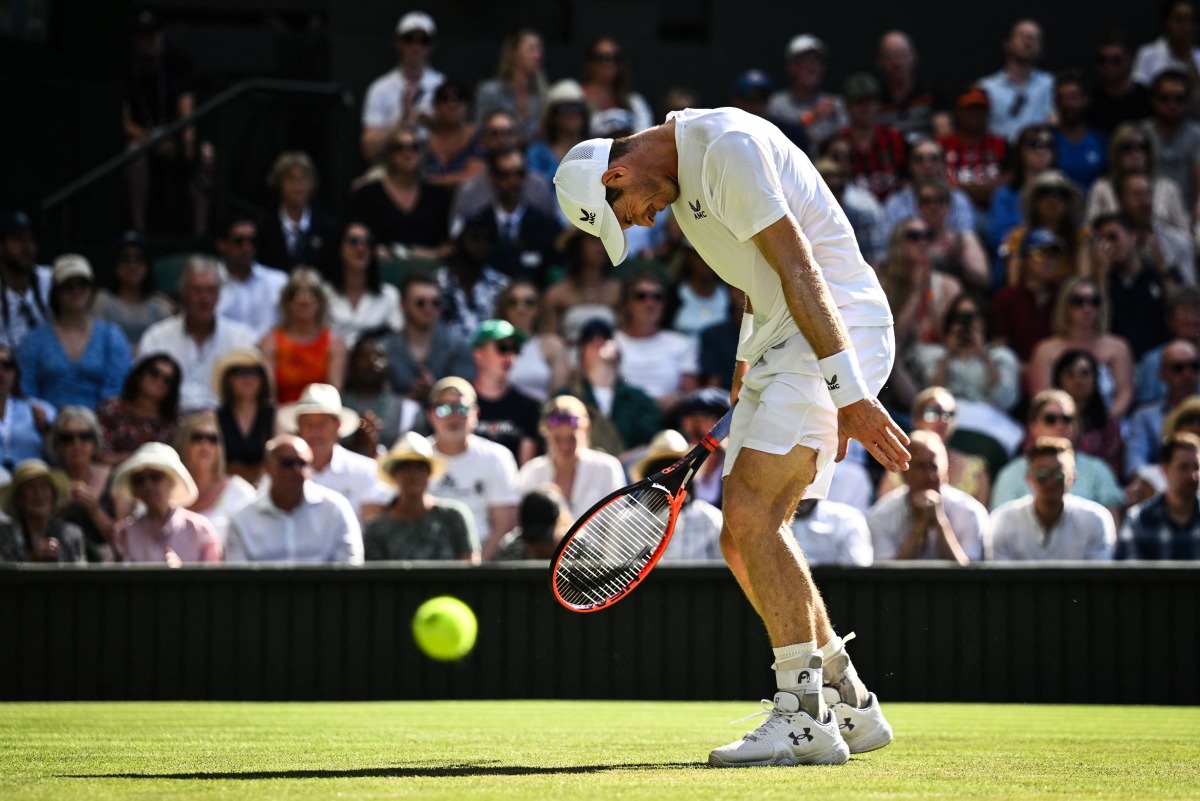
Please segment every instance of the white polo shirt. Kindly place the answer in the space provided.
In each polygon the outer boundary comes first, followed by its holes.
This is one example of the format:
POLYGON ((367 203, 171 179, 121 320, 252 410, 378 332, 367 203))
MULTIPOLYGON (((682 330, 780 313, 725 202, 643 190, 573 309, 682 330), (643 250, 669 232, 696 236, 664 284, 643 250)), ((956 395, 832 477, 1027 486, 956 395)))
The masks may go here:
POLYGON ((221 287, 217 311, 219 315, 247 326, 254 332, 255 344, 276 324, 282 292, 288 281, 287 274, 279 270, 255 263, 246 279, 242 280, 233 277, 222 264, 220 273, 221 287))
POLYGON ((213 335, 199 344, 185 331, 183 314, 177 314, 155 323, 145 331, 137 347, 138 356, 160 351, 168 353, 180 364, 182 375, 180 407, 182 411, 187 412, 216 408, 220 401, 212 386, 212 372, 218 360, 234 348, 253 346, 257 341, 252 330, 243 324, 217 316, 213 335))
POLYGON ((1116 542, 1115 525, 1111 514, 1103 505, 1068 493, 1064 498, 1064 511, 1047 533, 1037 518, 1032 495, 1004 503, 992 512, 992 560, 997 561, 1069 560, 1111 560, 1116 542))
POLYGON ((344 497, 311 481, 305 481, 302 503, 288 513, 279 509, 271 499, 268 486, 261 489, 255 499, 231 516, 225 554, 226 562, 270 562, 362 564, 364 551, 360 525, 349 504, 344 497))

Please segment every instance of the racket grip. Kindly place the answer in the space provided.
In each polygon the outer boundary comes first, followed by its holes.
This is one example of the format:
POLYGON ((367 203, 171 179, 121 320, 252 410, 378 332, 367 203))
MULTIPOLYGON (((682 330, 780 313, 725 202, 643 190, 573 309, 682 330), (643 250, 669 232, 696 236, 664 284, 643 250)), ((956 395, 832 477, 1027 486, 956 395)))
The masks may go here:
POLYGON ((713 440, 718 444, 724 440, 729 435, 733 413, 733 408, 730 408, 720 420, 713 426, 708 435, 713 440))

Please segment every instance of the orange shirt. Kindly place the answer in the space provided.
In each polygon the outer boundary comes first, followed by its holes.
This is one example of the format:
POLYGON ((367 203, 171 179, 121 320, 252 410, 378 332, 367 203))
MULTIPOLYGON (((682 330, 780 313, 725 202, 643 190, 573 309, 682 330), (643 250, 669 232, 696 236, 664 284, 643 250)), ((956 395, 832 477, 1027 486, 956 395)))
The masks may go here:
POLYGON ((297 401, 304 388, 310 384, 327 382, 328 377, 329 355, 332 333, 331 329, 323 329, 319 335, 309 342, 296 342, 280 329, 276 328, 272 332, 275 348, 275 382, 278 402, 282 404, 297 401))

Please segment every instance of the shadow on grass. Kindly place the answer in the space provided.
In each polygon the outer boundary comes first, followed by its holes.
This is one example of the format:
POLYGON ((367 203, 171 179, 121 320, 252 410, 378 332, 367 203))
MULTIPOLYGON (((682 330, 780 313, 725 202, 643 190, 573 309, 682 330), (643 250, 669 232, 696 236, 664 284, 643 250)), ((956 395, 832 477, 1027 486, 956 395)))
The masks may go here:
POLYGON ((91 779, 199 780, 333 779, 350 778, 442 778, 488 776, 523 776, 602 773, 626 770, 689 769, 707 766, 702 762, 681 763, 638 763, 605 765, 551 766, 488 765, 455 765, 416 767, 392 767, 337 770, 292 770, 268 771, 165 773, 161 774, 141 773, 85 774, 62 775, 58 778, 91 779))

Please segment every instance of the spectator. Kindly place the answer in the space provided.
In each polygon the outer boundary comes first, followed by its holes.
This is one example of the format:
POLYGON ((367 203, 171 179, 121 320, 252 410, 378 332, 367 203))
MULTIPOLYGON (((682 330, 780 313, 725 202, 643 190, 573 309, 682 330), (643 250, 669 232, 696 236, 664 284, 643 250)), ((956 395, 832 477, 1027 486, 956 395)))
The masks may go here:
POLYGON ((1129 343, 1136 360, 1146 352, 1165 343, 1171 337, 1166 322, 1165 296, 1179 284, 1160 263, 1147 261, 1138 251, 1134 237, 1136 223, 1121 214, 1106 214, 1093 220, 1097 274, 1106 277, 1106 294, 1112 306, 1110 327, 1114 335, 1122 337, 1129 343))
POLYGON ((1054 89, 1054 102, 1058 127, 1055 131, 1057 162, 1061 171, 1084 192, 1088 192, 1094 181, 1105 172, 1105 137, 1088 126, 1087 111, 1091 101, 1081 71, 1070 70, 1059 73, 1055 80, 1054 89))
POLYGON ((918 215, 929 227, 932 237, 929 247, 932 269, 953 276, 966 288, 979 292, 986 292, 990 285, 990 269, 982 244, 973 230, 958 230, 949 225, 949 215, 952 195, 949 188, 940 177, 929 182, 916 184, 913 189, 917 201, 918 215))
POLYGON ((434 21, 427 13, 412 10, 398 20, 393 42, 397 55, 397 66, 371 83, 365 97, 362 116, 361 153, 366 162, 375 163, 383 157, 386 143, 398 124, 419 125, 431 115, 434 92, 444 79, 443 74, 429 66, 437 31, 434 21))
MULTIPOLYGON (((455 80, 445 80, 434 93, 434 114, 429 122, 427 135, 424 139, 424 153, 419 161, 421 168, 420 172, 411 170, 413 152, 421 155, 420 149, 415 150, 409 145, 395 145, 401 140, 393 139, 393 146, 404 155, 398 161, 402 169, 397 178, 409 171, 415 175, 422 171, 426 182, 449 192, 480 172, 483 166, 480 156, 476 127, 470 118, 470 101, 468 88, 455 80)), ((414 127, 409 130, 419 145, 422 139, 419 130, 414 127)))
POLYGON ((853 148, 851 180, 860 186, 870 190, 882 204, 893 191, 899 188, 900 182, 907 169, 905 146, 902 138, 896 130, 882 125, 877 118, 882 89, 874 75, 865 72, 851 75, 846 81, 844 90, 848 114, 848 125, 839 131, 839 136, 851 142, 853 148))
POLYGON ((481 83, 477 89, 475 107, 477 123, 482 122, 494 110, 503 110, 512 115, 516 123, 518 136, 523 143, 531 140, 536 136, 547 87, 543 66, 544 47, 540 33, 528 28, 523 28, 505 37, 495 78, 481 83))
POLYGON ((15 350, 28 333, 50 318, 48 300, 51 293, 52 271, 50 267, 36 264, 37 247, 32 220, 23 211, 11 211, 0 217, 0 300, 0 322, 3 326, 0 341, 15 350))
POLYGON ((560 493, 554 486, 543 486, 523 495, 518 510, 518 525, 503 538, 495 557, 496 561, 531 560, 548 560, 552 558, 561 540, 574 522, 560 493))
POLYGON ((950 185, 962 190, 973 202, 977 210, 984 211, 990 207, 997 189, 1002 184, 1007 148, 1005 139, 989 132, 987 127, 991 104, 988 94, 976 84, 956 98, 953 131, 940 137, 938 141, 945 154, 947 177, 950 185))
POLYGON ((1145 174, 1151 181, 1153 218, 1160 223, 1186 232, 1189 226, 1189 217, 1183 206, 1179 190, 1174 181, 1157 174, 1157 158, 1152 141, 1139 126, 1133 123, 1121 123, 1116 129, 1109 143, 1109 173, 1097 179, 1087 196, 1085 218, 1094 229, 1096 217, 1118 211, 1118 203, 1114 187, 1121 175, 1133 173, 1145 174))
POLYGON ((1089 351, 1082 349, 1069 349, 1061 354, 1054 362, 1052 370, 1052 386, 1067 392, 1074 400, 1080 416, 1075 447, 1077 451, 1103 459, 1118 478, 1124 474, 1123 452, 1124 446, 1121 420, 1109 414, 1099 388, 1099 364, 1089 351))
MULTIPOLYGON (((1185 340, 1200 347, 1200 289, 1192 285, 1182 285, 1166 293, 1165 321, 1172 338, 1185 340)), ((1165 388, 1159 376, 1161 360, 1165 345, 1147 352, 1139 361, 1136 370, 1136 404, 1144 404, 1159 400, 1164 396, 1165 388)), ((1194 391, 1200 391, 1199 383, 1194 391)))
POLYGON ((1200 557, 1200 501, 1196 498, 1200 487, 1200 438, 1188 433, 1179 433, 1163 444, 1163 461, 1166 484, 1165 491, 1131 509, 1121 528, 1114 556, 1119 560, 1145 559, 1152 560, 1194 560, 1200 557))
POLYGON ((11 522, 0 523, 0 562, 37 562, 84 563, 85 557, 81 531, 76 525, 57 519, 54 515, 66 501, 70 483, 62 473, 50 470, 49 466, 39 459, 29 459, 18 464, 13 472, 11 482, 0 488, 0 508, 11 522))
MULTIPOLYGON (((376 238, 375 251, 377 258, 438 258, 448 252, 450 201, 449 189, 430 184, 421 175, 421 142, 416 128, 404 125, 391 132, 385 142, 384 171, 379 180, 366 183, 356 190, 349 200, 349 217, 365 226, 376 238)), ((342 271, 346 269, 346 226, 343 232, 341 257, 342 271)))
MULTIPOLYGON (((945 181, 947 176, 945 153, 937 142, 925 136, 919 135, 911 141, 908 162, 911 183, 890 195, 884 207, 883 228, 889 232, 901 220, 918 215, 918 200, 914 185, 945 181)), ((946 222, 947 228, 955 232, 974 232, 976 227, 975 209, 968 195, 961 188, 951 187, 949 191, 950 200, 946 222)))
POLYGON ((682 396, 698 387, 698 351, 695 341, 680 333, 662 328, 664 314, 665 286, 656 273, 645 270, 631 272, 622 283, 621 322, 615 336, 620 353, 620 372, 623 379, 652 397, 664 412, 673 407, 682 396))
POLYGON ((1083 560, 1111 560, 1115 538, 1113 519, 1100 504, 1070 493, 1076 476, 1071 441, 1061 438, 1044 437, 1037 439, 1029 453, 1025 478, 1033 493, 1003 504, 992 512, 992 558, 996 561, 1083 560))
POLYGON ((41 457, 43 448, 43 436, 49 431, 55 416, 54 409, 35 399, 29 398, 22 389, 20 367, 10 347, 0 343, 0 431, 4 431, 4 436, 0 436, 0 467, 10 473, 18 462, 41 457))
POLYGON ((142 354, 125 378, 120 394, 103 401, 97 410, 97 417, 104 432, 104 439, 100 454, 101 461, 116 467, 146 442, 167 442, 173 435, 179 420, 180 367, 169 355, 162 353, 142 354))
POLYGON ((280 407, 276 415, 277 429, 285 433, 297 433, 309 448, 308 462, 311 469, 306 478, 345 497, 361 523, 368 522, 380 513, 392 494, 378 478, 376 460, 348 451, 338 442, 358 429, 360 419, 357 413, 343 406, 338 390, 331 385, 315 383, 306 387, 297 401, 280 407))
POLYGON ((1028 376, 1030 392, 1035 394, 1051 386, 1053 364, 1063 353, 1072 348, 1086 349, 1099 363, 1098 386, 1112 417, 1123 418, 1131 408, 1133 397, 1133 360, 1129 346, 1124 340, 1109 333, 1107 303, 1094 280, 1078 276, 1065 281, 1056 302, 1054 318, 1054 335, 1039 343, 1031 359, 1028 376))
POLYGON ((222 550, 227 542, 231 516, 234 512, 253 500, 256 493, 255 488, 240 476, 226 473, 226 456, 216 415, 213 411, 200 411, 183 419, 175 436, 174 445, 188 474, 193 478, 197 492, 195 499, 186 506, 187 510, 207 518, 213 529, 222 550))
POLYGON ((333 263, 336 258, 337 222, 314 206, 313 198, 319 183, 317 169, 311 157, 303 151, 285 151, 278 156, 267 176, 267 186, 278 199, 278 205, 267 210, 258 220, 257 260, 264 266, 287 273, 299 265, 314 265, 329 278, 334 277, 333 263))
POLYGON ((1188 0, 1168 0, 1160 5, 1162 35, 1157 39, 1138 48, 1133 69, 1133 79, 1143 86, 1151 86, 1157 77, 1167 70, 1176 70, 1195 78, 1200 75, 1200 48, 1194 47, 1195 25, 1193 4, 1188 0))
POLYGON ((1058 280, 1059 266, 1064 248, 1062 240, 1054 232, 1044 228, 1037 228, 1021 239, 1019 283, 1000 288, 993 298, 993 342, 1010 348, 1017 356, 1021 369, 1023 384, 1028 384, 1027 371, 1037 345, 1052 334, 1054 311, 1059 290, 1058 280))
POLYGON ((515 389, 543 403, 552 391, 565 384, 569 378, 570 370, 565 342, 559 334, 552 332, 534 333, 539 331, 537 320, 539 304, 539 294, 536 286, 530 279, 518 278, 510 282, 498 297, 495 317, 511 324, 524 343, 509 373, 509 380, 515 389))
POLYGON ((363 560, 363 543, 360 525, 352 507, 344 496, 311 480, 311 451, 303 439, 289 435, 279 435, 267 443, 265 462, 270 482, 251 502, 235 512, 231 518, 225 556, 227 562, 268 562, 361 564, 363 560))
POLYGON ((434 382, 446 376, 469 374, 474 365, 464 337, 457 330, 441 323, 442 294, 435 276, 422 272, 410 272, 402 281, 400 291, 404 322, 404 329, 389 336, 385 342, 390 381, 393 391, 405 397, 424 403, 434 382))
POLYGON ((352 221, 345 226, 340 237, 340 269, 331 285, 334 291, 330 300, 330 315, 334 334, 340 338, 348 348, 352 348, 364 331, 382 328, 398 332, 403 326, 399 292, 395 287, 382 281, 379 263, 373 247, 374 241, 370 229, 363 223, 352 221))
POLYGON ((112 490, 118 498, 136 501, 144 511, 139 516, 118 523, 114 534, 115 550, 120 560, 125 562, 165 564, 169 567, 178 567, 185 563, 213 563, 221 561, 221 548, 217 533, 207 518, 186 509, 197 500, 197 488, 191 476, 171 446, 153 441, 142 446, 115 470, 112 490))
POLYGON ((785 56, 790 85, 773 93, 770 98, 768 108, 771 116, 803 127, 813 144, 818 149, 847 125, 849 121, 845 104, 840 96, 822 91, 821 87, 830 53, 824 43, 814 35, 805 33, 793 37, 786 48, 785 56))
MULTIPOLYGON (((1032 443, 1043 437, 1073 439, 1078 436, 1077 407, 1072 397, 1062 390, 1050 389, 1035 395, 1030 403, 1027 421, 1027 442, 1032 443)), ((1119 515, 1123 499, 1122 491, 1112 471, 1103 460, 1083 453, 1075 453, 1072 490, 1075 495, 1094 501, 1108 508, 1114 519, 1119 515)), ((1013 459, 1000 470, 993 485, 991 507, 993 511, 1002 504, 1028 495, 1031 489, 1025 481, 1030 459, 1022 455, 1013 459)))
POLYGON ((389 333, 383 329, 367 330, 351 350, 345 386, 342 398, 344 406, 357 412, 362 423, 344 444, 351 451, 373 458, 387 447, 386 443, 393 443, 404 433, 413 429, 420 421, 422 406, 418 402, 394 393, 387 385, 388 368, 384 338, 389 333))
POLYGON ((798 504, 791 526, 792 531, 809 565, 839 565, 870 566, 873 561, 873 551, 870 532, 864 514, 852 506, 828 500, 806 499, 798 504))
POLYGON ((1011 142, 1015 140, 1019 132, 1028 125, 1046 123, 1053 113, 1053 80, 1049 74, 1034 67, 1042 55, 1042 29, 1035 20, 1023 19, 1015 23, 1003 45, 1005 63, 1001 70, 980 80, 979 84, 989 96, 991 107, 989 121, 989 130, 1011 142))
POLYGON ((430 391, 428 419, 434 433, 430 438, 436 454, 447 462, 446 472, 433 483, 430 491, 435 497, 459 500, 471 510, 475 526, 482 543, 484 560, 490 560, 499 548, 502 537, 515 526, 518 499, 516 462, 508 448, 473 434, 478 421, 477 395, 470 383, 458 377, 447 377, 437 382, 430 391))
POLYGON ((880 123, 897 130, 911 147, 921 139, 947 132, 949 128, 949 122, 937 92, 919 80, 916 72, 919 56, 909 36, 904 31, 892 30, 882 35, 879 41, 876 64, 883 86, 879 117, 880 123))
POLYGON ((592 445, 602 451, 619 456, 648 442, 661 425, 662 414, 655 402, 648 394, 624 381, 619 374, 620 352, 613 327, 602 317, 584 323, 579 334, 578 375, 559 391, 580 398, 587 406, 591 423, 592 445))
POLYGON ((645 98, 634 90, 634 82, 632 72, 619 44, 610 37, 600 37, 592 41, 587 48, 581 83, 582 89, 593 114, 616 108, 624 108, 633 114, 633 131, 645 130, 654 124, 653 113, 645 98))
POLYGON ((730 105, 767 120, 777 126, 791 142, 804 151, 810 151, 812 146, 808 136, 803 127, 795 123, 772 116, 769 107, 769 98, 773 89, 773 83, 766 73, 758 69, 750 69, 740 74, 733 84, 730 100, 730 105))
POLYGON ((219 316, 241 323, 251 329, 256 338, 262 337, 277 323, 279 296, 288 281, 288 273, 259 264, 256 258, 257 225, 251 218, 235 216, 227 222, 217 240, 217 251, 222 256, 221 290, 217 310, 219 316))
POLYGON ((1002 286, 1004 272, 1001 268, 1008 253, 1004 248, 1013 229, 1020 225, 1024 217, 1021 206, 1022 200, 1031 189, 1038 178, 1053 167, 1056 153, 1052 129, 1046 125, 1033 125, 1022 130, 1012 148, 1008 151, 1006 179, 996 187, 987 216, 987 243, 993 257, 999 256, 994 274, 994 283, 1002 286))
MULTIPOLYGON (((677 408, 674 416, 678 418, 678 430, 685 435, 689 448, 697 445, 730 409, 729 392, 713 387, 704 387, 693 391, 684 397, 677 408)), ((717 449, 707 458, 693 477, 689 492, 720 509, 723 497, 723 476, 726 451, 722 445, 718 445, 717 449)))
POLYGON ((69 488, 58 514, 59 519, 78 527, 82 533, 82 546, 89 562, 111 561, 116 509, 109 482, 111 467, 99 461, 101 430, 95 415, 92 411, 80 406, 68 406, 60 410, 48 439, 49 450, 69 482, 69 488))
POLYGON ((1188 340, 1176 339, 1164 346, 1158 370, 1159 379, 1166 390, 1164 398, 1139 405, 1129 417, 1123 473, 1131 479, 1141 475, 1143 469, 1158 462, 1164 419, 1197 391, 1197 382, 1200 378, 1200 351, 1194 343, 1188 340))
POLYGON ((307 385, 326 382, 339 390, 344 380, 347 354, 345 342, 330 328, 329 295, 316 270, 303 266, 292 273, 278 301, 280 324, 267 333, 258 344, 265 360, 271 366, 275 384, 277 401, 282 404, 295 401, 307 385))
POLYGON ((1118 204, 1118 211, 1132 223, 1139 252, 1144 260, 1150 261, 1167 279, 1176 283, 1195 283, 1196 275, 1193 245, 1186 229, 1176 229, 1154 218, 1152 183, 1147 175, 1133 172, 1121 175, 1115 180, 1114 187, 1118 204))
POLYGON ((1112 135, 1119 125, 1131 120, 1141 120, 1151 115, 1149 90, 1132 79, 1132 59, 1124 33, 1118 29, 1110 29, 1096 44, 1097 81, 1092 93, 1092 101, 1088 114, 1088 124, 1105 135, 1112 135))
POLYGON ((672 329, 689 336, 698 343, 700 330, 722 322, 728 312, 729 296, 725 283, 685 238, 677 280, 673 288, 675 296, 672 329))
POLYGON ((232 349, 256 341, 253 332, 241 323, 220 317, 216 312, 220 291, 219 267, 214 260, 201 256, 192 256, 187 260, 180 284, 181 313, 160 321, 146 330, 137 347, 138 354, 163 352, 172 356, 181 368, 183 382, 181 386, 181 413, 216 407, 220 402, 211 384, 213 369, 217 362, 232 349))
POLYGON ((104 398, 117 394, 131 362, 130 348, 122 331, 113 324, 96 319, 92 311, 94 280, 90 263, 79 254, 66 254, 55 259, 49 305, 54 320, 44 322, 26 336, 17 351, 23 391, 54 406, 81 405, 94 410, 104 398))
MULTIPOLYGON (((886 252, 887 232, 892 229, 887 226, 882 208, 869 192, 847 181, 849 174, 840 161, 823 157, 814 162, 814 166, 845 213, 854 231, 856 241, 863 256, 870 265, 880 264, 886 252)), ((849 143, 844 140, 835 140, 826 147, 833 147, 846 152, 846 160, 849 161, 849 143)), ((903 191, 892 194, 892 198, 900 196, 903 191)))
POLYGON ((524 184, 527 179, 528 167, 524 151, 518 147, 493 150, 487 155, 488 173, 493 189, 491 207, 470 218, 494 229, 495 248, 487 262, 494 269, 510 277, 522 276, 531 278, 542 286, 548 282, 548 272, 554 261, 554 243, 560 231, 557 218, 546 214, 524 202, 524 184))
POLYGON ((519 465, 523 465, 539 453, 538 426, 539 405, 536 400, 514 388, 509 376, 516 357, 522 348, 523 338, 511 324, 502 320, 484 320, 471 339, 472 354, 475 365, 473 386, 477 394, 478 418, 474 433, 506 447, 513 455, 519 465))
POLYGON ((265 444, 274 435, 275 425, 274 392, 271 383, 271 370, 259 351, 253 348, 238 348, 230 351, 215 366, 212 375, 213 388, 220 400, 217 416, 226 460, 226 472, 239 476, 251 484, 257 485, 262 476, 265 444))
POLYGON ((365 560, 458 560, 478 565, 480 559, 480 547, 471 512, 464 504, 455 500, 435 497, 428 492, 431 480, 437 480, 445 471, 447 462, 434 452, 428 440, 413 432, 407 432, 382 460, 379 472, 384 481, 396 488, 396 495, 384 512, 367 525, 363 532, 365 560))
MULTIPOLYGON (((678 515, 671 539, 661 559, 668 561, 717 561, 724 559, 721 543, 723 520, 721 512, 707 502, 690 493, 685 498, 678 515)), ((631 479, 636 482, 653 475, 671 465, 687 454, 690 449, 686 439, 677 431, 665 428, 654 436, 644 454, 630 469, 631 479)))
MULTIPOLYGON (((942 440, 947 456, 947 481, 949 485, 971 496, 984 505, 988 504, 991 488, 991 481, 987 463, 983 458, 956 449, 949 444, 958 425, 958 403, 956 397, 943 386, 928 386, 918 393, 913 403, 911 418, 912 431, 931 431, 942 440)), ((903 482, 900 474, 888 471, 883 473, 877 489, 877 495, 881 498, 901 486, 903 482)))
POLYGON ((492 267, 490 263, 497 250, 497 228, 486 210, 467 220, 455 240, 453 249, 445 264, 437 269, 436 276, 442 299, 441 312, 442 324, 448 326, 460 339, 469 339, 477 328, 493 312, 498 297, 508 283, 508 277, 492 267))
POLYGON ((543 331, 560 334, 569 342, 577 342, 580 329, 585 322, 594 319, 604 319, 614 324, 621 295, 621 282, 612 275, 613 267, 599 238, 585 235, 573 226, 568 226, 559 237, 558 245, 567 269, 562 280, 546 288, 543 296, 541 325, 543 331))
POLYGON ((1089 246, 1090 238, 1089 231, 1078 223, 1082 218, 1082 196, 1078 189, 1058 170, 1045 170, 1021 194, 1022 222, 1008 233, 1000 249, 1000 255, 1006 264, 1007 283, 1011 285, 1019 282, 1020 260, 1013 255, 1020 252, 1022 239, 1030 231, 1037 228, 1048 228, 1057 235, 1062 244, 1057 280, 1062 281, 1073 275, 1092 276, 1089 246))
POLYGON ((1185 207, 1196 217, 1198 200, 1197 189, 1200 184, 1200 124, 1186 117, 1185 112, 1192 94, 1194 77, 1179 71, 1168 69, 1158 74, 1150 84, 1152 116, 1143 123, 1143 129, 1151 141, 1158 155, 1158 166, 1162 175, 1174 181, 1179 188, 1185 207))
POLYGON ((572 519, 579 519, 598 501, 626 485, 624 469, 617 457, 589 448, 591 420, 583 401, 569 395, 559 395, 546 402, 540 413, 539 429, 547 444, 547 454, 533 458, 521 466, 518 475, 518 486, 522 494, 531 493, 544 484, 554 484, 568 501, 572 519))
POLYGON ((727 390, 731 390, 733 367, 736 361, 736 353, 742 321, 746 305, 746 296, 743 290, 727 284, 726 289, 729 299, 725 321, 701 330, 699 334, 699 349, 700 383, 706 387, 717 387, 727 390))
POLYGON ((1006 347, 992 342, 988 328, 989 313, 980 298, 964 292, 951 301, 943 319, 941 342, 917 345, 916 356, 917 379, 922 386, 944 386, 958 399, 990 405, 996 414, 1004 415, 1015 406, 1020 396, 1019 365, 1016 355, 1006 347))
POLYGON ((572 79, 564 79, 551 86, 546 96, 546 104, 543 110, 538 137, 529 144, 527 155, 531 171, 552 180, 561 159, 571 147, 587 138, 590 123, 586 97, 580 84, 572 79))
MULTIPOLYGON (((485 170, 481 170, 456 188, 453 196, 449 219, 453 230, 464 220, 481 212, 493 203, 493 188, 489 177, 485 170)), ((511 113, 498 109, 484 117, 480 130, 479 141, 485 158, 490 152, 522 145, 515 119, 511 113)), ((527 175, 523 188, 523 202, 552 217, 559 213, 550 181, 542 174, 535 172, 527 175)))
POLYGON ((876 560, 940 559, 956 562, 961 566, 983 559, 989 544, 988 516, 986 508, 971 496, 949 485, 947 457, 941 438, 931 431, 913 431, 909 448, 912 457, 909 468, 903 475, 904 485, 879 499, 866 513, 876 560))
POLYGON ((117 325, 125 334, 132 349, 148 327, 174 313, 175 308, 171 300, 157 291, 147 246, 142 235, 131 229, 120 236, 117 244, 113 276, 113 289, 98 288, 93 308, 97 318, 117 325))

